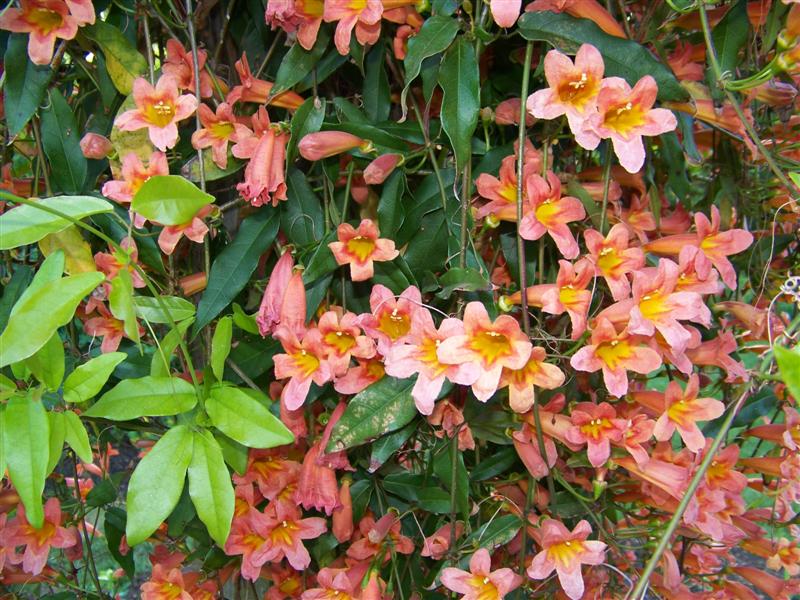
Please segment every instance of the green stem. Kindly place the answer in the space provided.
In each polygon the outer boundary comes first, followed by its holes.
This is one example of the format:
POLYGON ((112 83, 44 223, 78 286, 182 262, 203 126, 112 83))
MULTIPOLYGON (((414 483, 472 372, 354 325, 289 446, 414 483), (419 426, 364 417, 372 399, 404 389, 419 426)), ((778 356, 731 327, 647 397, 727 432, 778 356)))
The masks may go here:
POLYGON ((633 590, 626 598, 633 600, 644 600, 645 591, 650 577, 654 571, 664 551, 670 543, 672 536, 678 527, 688 506, 716 455, 731 426, 733 421, 745 399, 749 396, 750 390, 748 385, 736 402, 730 409, 720 429, 706 453, 700 465, 689 484, 672 517, 668 523, 633 590))
POLYGON ((471 161, 468 161, 463 170, 461 209, 461 223, 460 242, 459 267, 463 270, 466 266, 468 235, 468 216, 470 203, 471 189, 471 161))
POLYGON ((600 219, 600 232, 604 235, 608 232, 606 231, 607 221, 607 213, 611 175, 612 157, 613 153, 609 142, 606 146, 606 154, 603 171, 603 191, 601 212, 600 219))

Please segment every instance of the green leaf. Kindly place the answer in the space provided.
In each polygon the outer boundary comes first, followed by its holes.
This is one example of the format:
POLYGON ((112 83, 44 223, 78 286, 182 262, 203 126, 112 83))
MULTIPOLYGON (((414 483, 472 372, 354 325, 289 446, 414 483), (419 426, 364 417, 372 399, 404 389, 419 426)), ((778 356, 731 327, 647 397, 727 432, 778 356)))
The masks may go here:
POLYGON ((92 25, 81 29, 82 33, 97 43, 100 47, 105 58, 107 72, 118 91, 124 95, 132 93, 132 86, 136 77, 144 74, 147 69, 147 61, 128 40, 119 29, 107 23, 99 20, 92 25))
POLYGON ((127 552, 124 556, 120 552, 120 545, 126 529, 126 515, 125 511, 117 507, 108 507, 105 512, 103 533, 105 534, 108 548, 110 553, 114 559, 123 569, 128 577, 133 579, 135 572, 134 552, 127 552))
MULTIPOLYGON (((31 205, 20 205, 0 215, 0 250, 5 250, 37 242, 48 235, 65 230, 73 224, 70 220, 57 216, 31 205)), ((79 220, 91 215, 112 212, 114 208, 108 201, 90 196, 59 196, 35 201, 37 205, 57 210, 70 217, 79 220)))
POLYGON ((789 350, 780 346, 775 346, 774 350, 781 377, 786 386, 795 399, 800 399, 800 347, 795 346, 793 349, 789 350))
POLYGON ((734 4, 717 25, 713 27, 712 34, 714 45, 721 68, 723 72, 729 71, 735 73, 738 62, 738 54, 747 41, 748 37, 749 23, 746 0, 740 0, 734 4))
POLYGON ((158 377, 147 376, 136 379, 125 379, 101 397, 85 414, 86 416, 121 421, 134 419, 145 416, 165 416, 178 414, 192 409, 197 401, 194 387, 188 381, 175 377, 158 377))
POLYGON ((573 17, 565 13, 541 12, 524 13, 518 22, 519 33, 527 40, 546 41, 558 49, 574 54, 582 43, 593 44, 603 56, 605 67, 605 76, 621 76, 632 86, 642 77, 649 74, 654 77, 658 85, 658 98, 664 101, 683 101, 689 98, 688 92, 682 87, 670 69, 658 60, 644 47, 633 41, 612 36, 604 32, 592 21, 573 17))
MULTIPOLYGON (((32 267, 27 265, 23 265, 14 269, 9 280, 3 288, 3 294, 0 300, 0 330, 4 329, 7 324, 11 310, 28 287, 32 279, 34 271, 32 267)), ((60 277, 60 273, 55 277, 60 277)))
POLYGON ((279 215, 277 209, 262 207, 256 214, 242 221, 239 231, 231 243, 223 249, 212 264, 206 289, 197 309, 197 319, 193 328, 193 336, 214 319, 227 306, 246 285, 255 269, 261 256, 273 242, 278 231, 279 215))
POLYGON ((210 535, 219 546, 223 547, 230 531, 234 510, 234 493, 230 475, 226 466, 221 448, 209 431, 203 430, 193 433, 193 449, 191 461, 188 468, 189 493, 199 518, 206 526, 210 535))
POLYGON ((490 460, 484 460, 470 470, 470 479, 473 481, 484 481, 499 475, 511 467, 517 460, 516 448, 511 447, 494 451, 490 460))
POLYGON ((464 544, 470 543, 476 543, 478 547, 492 549, 496 547, 507 543, 513 539, 523 524, 517 515, 505 515, 497 518, 494 518, 468 536, 464 541, 464 544))
MULTIPOLYGON (((469 486, 470 480, 463 459, 463 453, 456 451, 456 484, 455 488, 456 502, 459 512, 461 512, 465 519, 468 519, 470 511, 470 505, 469 496, 470 490, 469 486)), ((433 461, 434 471, 444 487, 450 493, 452 481, 452 444, 448 443, 440 446, 434 456, 433 461)))
POLYGON ((330 43, 330 34, 327 29, 321 29, 314 45, 310 51, 305 50, 297 41, 283 57, 277 72, 271 95, 276 95, 291 88, 302 80, 305 76, 311 72, 322 57, 330 43))
POLYGON ((419 32, 408 40, 408 50, 404 60, 405 76, 405 85, 401 93, 400 103, 405 115, 407 94, 411 83, 419 74, 424 59, 433 56, 446 50, 455 37, 460 27, 459 20, 445 16, 435 15, 425 20, 419 32))
POLYGON ((122 352, 111 352, 113 353, 102 354, 77 367, 65 380, 63 393, 65 402, 77 403, 88 401, 98 393, 106 383, 116 367, 126 359, 127 355, 122 352))
POLYGON ((409 473, 398 473, 385 476, 383 486, 387 492, 412 503, 429 512, 440 514, 446 514, 450 512, 450 494, 445 490, 432 478, 427 478, 423 475, 417 475, 409 473))
POLYGON ((25 366, 31 371, 38 381, 45 385, 49 391, 57 391, 61 384, 65 370, 65 354, 63 342, 56 331, 41 349, 25 360, 25 366))
POLYGON ((214 436, 221 449, 226 463, 233 468, 237 474, 242 475, 246 472, 248 460, 248 448, 218 431, 214 431, 214 436))
POLYGON ((295 112, 291 121, 291 135, 286 152, 286 164, 291 165, 296 157, 297 153, 297 146, 299 142, 305 135, 319 131, 324 120, 326 107, 326 102, 325 98, 313 97, 307 99, 295 112))
POLYGON ((157 377, 161 376, 166 377, 170 375, 170 365, 173 354, 178 347, 186 332, 195 320, 193 318, 179 322, 176 328, 170 330, 167 334, 161 341, 160 346, 156 348, 151 360, 150 374, 157 377))
POLYGON ((5 414, 6 404, 0 404, 0 473, 6 474, 6 466, 5 437, 5 414))
POLYGON ((394 433, 382 437, 375 441, 371 446, 371 451, 368 470, 371 474, 376 471, 396 452, 400 449, 417 429, 417 425, 413 422, 394 433))
POLYGON ((233 303, 232 307, 233 309, 233 321, 236 326, 246 332, 256 335, 261 335, 256 320, 256 315, 248 315, 239 304, 233 303))
POLYGON ((464 269, 458 268, 452 268, 445 272, 439 279, 439 283, 442 288, 442 290, 436 294, 438 298, 447 299, 451 297, 454 291, 492 291, 492 283, 482 274, 478 270, 469 268, 464 269))
POLYGON ((211 355, 211 369, 218 381, 222 381, 225 367, 225 362, 231 350, 233 320, 231 316, 226 316, 218 321, 212 338, 211 355))
POLYGON ((160 439, 149 453, 139 462, 130 479, 127 495, 127 503, 128 515, 126 527, 127 542, 131 546, 135 546, 148 538, 170 514, 177 504, 184 487, 186 473, 193 454, 193 436, 191 431, 186 425, 179 425, 172 428, 160 439))
POLYGON ((188 223, 197 213, 203 207, 214 202, 214 197, 206 193, 185 178, 175 175, 158 175, 148 178, 135 195, 131 204, 131 209, 150 220, 166 226, 180 225, 188 223))
POLYGON ((132 278, 130 272, 125 269, 120 269, 114 278, 111 283, 111 289, 109 293, 109 307, 111 312, 114 317, 122 321, 125 335, 135 343, 139 344, 139 326, 136 317, 136 309, 134 305, 134 291, 132 278))
POLYGON ((20 299, 12 311, 13 316, 0 337, 0 367, 6 366, 29 357, 46 344, 56 330, 70 321, 80 301, 106 278, 102 273, 84 273, 60 279, 20 299))
POLYGON ((391 107, 390 88, 385 62, 385 44, 382 37, 377 44, 370 50, 365 59, 365 76, 364 80, 363 109, 368 118, 373 122, 379 122, 388 119, 391 107))
POLYGON ((343 415, 332 431, 326 452, 338 451, 362 444, 370 440, 401 428, 407 424, 416 416, 417 412, 411 393, 415 379, 397 379, 387 376, 371 385, 351 399, 343 415))
POLYGON ((42 495, 46 478, 49 455, 49 418, 40 400, 30 393, 26 396, 14 396, 10 398, 4 412, 4 448, 9 476, 17 491, 25 508, 27 519, 35 528, 41 528, 44 518, 42 502, 42 495))
POLYGON ((134 299, 135 310, 138 317, 152 324, 159 323, 170 323, 170 317, 177 323, 195 316, 195 307, 193 303, 183 298, 172 296, 160 296, 159 298, 148 296, 136 296, 134 299), (163 304, 166 310, 161 309, 163 304))
POLYGON ((62 413, 64 428, 65 441, 70 446, 80 459, 87 464, 92 462, 93 456, 88 435, 86 430, 78 415, 71 411, 66 411, 62 413))
POLYGON ((62 413, 51 411, 47 413, 49 422, 48 461, 46 472, 48 475, 53 472, 59 461, 62 455, 66 432, 65 424, 62 413))
POLYGON ((402 225, 405 217, 405 213, 403 203, 403 195, 406 189, 406 178, 404 173, 400 170, 394 170, 384 183, 377 211, 379 228, 382 237, 393 239, 395 235, 402 225))
POLYGON ((36 112, 44 97, 49 82, 52 76, 52 71, 48 65, 35 65, 29 60, 27 52, 28 36, 23 34, 11 34, 8 38, 8 43, 4 58, 4 64, 14 67, 5 69, 4 102, 7 133, 10 138, 15 137, 25 126, 36 112))
POLYGON ((331 231, 321 239, 316 249, 309 260, 303 273, 303 279, 306 284, 309 285, 324 276, 335 271, 338 265, 328 244, 336 240, 337 236, 336 231, 331 231))
POLYGON ((255 448, 270 448, 294 442, 294 436, 279 419, 274 416, 259 402, 242 389, 226 385, 215 385, 211 389, 205 408, 214 426, 230 438, 248 447, 255 448))
POLYGON ((87 175, 87 160, 83 155, 79 145, 80 133, 72 110, 58 90, 51 89, 48 96, 50 104, 49 109, 41 112, 41 127, 42 145, 50 166, 50 182, 58 191, 76 193, 82 191, 87 175))
POLYGON ((441 114, 442 127, 449 138, 456 158, 456 167, 459 171, 471 158, 472 136, 477 126, 480 107, 480 89, 477 59, 472 44, 462 36, 446 52, 439 71, 438 81, 443 91, 441 114))
POLYGON ((280 212, 281 230, 291 242, 299 246, 314 244, 324 235, 324 218, 322 205, 318 197, 311 188, 304 174, 296 168, 289 168, 286 179, 288 200, 281 203, 279 208, 280 212))

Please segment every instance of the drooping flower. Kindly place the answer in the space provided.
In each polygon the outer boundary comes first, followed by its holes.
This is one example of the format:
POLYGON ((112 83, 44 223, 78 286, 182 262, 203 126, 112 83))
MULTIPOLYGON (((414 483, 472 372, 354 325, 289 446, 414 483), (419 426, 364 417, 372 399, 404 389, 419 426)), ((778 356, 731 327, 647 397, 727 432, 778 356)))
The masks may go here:
POLYGON ((495 321, 491 320, 483 304, 479 302, 469 302, 464 313, 464 334, 452 336, 440 343, 437 352, 439 362, 457 365, 470 362, 479 366, 480 376, 471 386, 476 398, 483 402, 487 401, 498 388, 503 368, 520 369, 524 367, 530 357, 532 347, 529 339, 520 328, 519 323, 508 315, 501 315, 495 321))
POLYGON ((354 529, 352 496, 350 490, 350 482, 349 478, 344 478, 339 488, 338 506, 333 510, 332 517, 332 533, 339 543, 345 543, 352 537, 354 529))
POLYGON ((369 185, 378 185, 384 182, 386 179, 402 161, 402 155, 394 153, 387 153, 375 158, 364 170, 363 175, 365 183, 369 185))
POLYGON ((595 467, 600 467, 604 465, 610 456, 610 448, 611 442, 620 442, 627 425, 626 420, 617 418, 617 412, 611 404, 604 402, 598 405, 590 402, 581 402, 576 405, 570 416, 573 427, 566 431, 565 437, 568 441, 577 445, 587 444, 587 453, 590 463, 595 467))
POLYGON ((271 94, 274 84, 257 78, 252 74, 245 53, 241 59, 235 63, 235 68, 240 77, 241 85, 234 87, 226 97, 226 102, 232 105, 238 102, 250 102, 261 105, 268 105, 287 109, 291 111, 295 110, 303 104, 304 99, 296 93, 289 90, 273 96, 271 94))
POLYGON ((308 393, 312 382, 321 385, 331 380, 333 375, 331 367, 325 356, 325 350, 322 344, 322 337, 318 329, 311 329, 303 336, 302 340, 298 339, 297 335, 282 323, 275 332, 273 336, 280 341, 285 352, 274 356, 275 374, 276 379, 290 378, 283 390, 282 399, 289 410, 295 410, 302 406, 308 393))
POLYGON ((507 594, 516 589, 522 584, 522 578, 510 568, 503 568, 491 571, 491 558, 487 549, 481 548, 471 556, 468 571, 452 567, 444 568, 441 574, 441 583, 449 590, 461 594, 462 600, 502 600, 507 594))
POLYGON ((324 0, 268 0, 265 15, 266 22, 274 28, 278 26, 288 33, 296 32, 298 42, 306 50, 311 50, 316 41, 324 10, 324 0))
POLYGON ((602 276, 608 285, 614 300, 619 301, 627 298, 630 294, 630 283, 626 274, 644 267, 645 261, 644 254, 640 248, 629 246, 629 236, 627 227, 619 223, 614 225, 606 236, 593 229, 584 230, 584 236, 587 248, 596 269, 596 274, 602 276))
POLYGON ((380 559, 380 564, 390 559, 392 552, 400 554, 411 554, 414 550, 414 545, 411 539, 401 533, 401 521, 394 512, 390 512, 376 521, 371 514, 364 515, 359 524, 359 531, 362 536, 347 549, 347 556, 354 559, 363 561, 376 556, 380 559))
POLYGON ((731 331, 723 331, 716 337, 700 344, 695 348, 686 349, 686 356, 692 363, 698 366, 716 366, 726 371, 725 381, 729 383, 739 380, 744 381, 749 381, 749 374, 742 363, 734 359, 731 354, 738 350, 738 345, 731 331))
POLYGON ((174 251, 183 236, 197 243, 203 243, 206 235, 210 231, 203 219, 215 210, 215 205, 210 204, 201 208, 190 221, 179 225, 167 226, 163 227, 158 238, 158 244, 163 253, 170 256, 174 251))
POLYGON ((617 77, 606 78, 603 82, 597 98, 597 112, 587 120, 587 124, 597 136, 597 143, 601 139, 611 139, 615 153, 623 167, 630 173, 636 173, 642 168, 645 158, 645 151, 642 136, 654 136, 674 130, 677 126, 677 119, 669 109, 652 109, 656 98, 657 86, 655 79, 649 74, 640 79, 632 90, 624 79, 617 77))
POLYGON ((99 252, 94 255, 95 263, 99 271, 103 272, 109 282, 117 276, 120 270, 126 270, 130 273, 132 282, 134 288, 141 288, 146 287, 146 283, 134 266, 138 263, 138 249, 134 240, 130 237, 126 237, 119 241, 122 251, 113 251, 113 253, 105 253, 99 252))
POLYGON ((583 44, 577 52, 574 63, 564 54, 556 50, 550 50, 545 57, 544 64, 545 76, 550 87, 533 93, 526 102, 527 109, 534 117, 542 119, 553 119, 566 114, 570 129, 579 145, 585 148, 592 149, 598 145, 599 139, 595 133, 586 126, 586 121, 595 111, 604 71, 604 63, 600 52, 591 44, 583 44))
MULTIPOLYGON (((272 333, 280 321, 282 306, 287 303, 295 303, 302 300, 299 298, 285 299, 286 294, 293 271, 294 263, 291 251, 286 250, 280 257, 272 270, 260 304, 256 320, 260 333, 262 337, 272 333)), ((305 305, 305 296, 303 288, 302 301, 305 305)), ((302 312, 305 314, 305 307, 302 312)))
POLYGON ((369 219, 363 219, 357 229, 346 223, 342 223, 338 226, 337 233, 338 241, 332 242, 328 244, 338 265, 350 265, 351 280, 356 281, 364 281, 370 279, 374 273, 373 262, 390 261, 399 256, 399 251, 395 249, 394 241, 378 237, 380 233, 374 222, 369 219))
POLYGON ((465 421, 462 410, 453 404, 450 400, 445 399, 436 404, 433 413, 426 419, 433 427, 441 427, 441 429, 434 430, 434 435, 439 438, 447 437, 452 438, 457 435, 459 451, 475 449, 475 442, 470 427, 465 421))
POLYGON ((419 310, 420 332, 416 339, 405 344, 397 344, 392 347, 386 358, 385 368, 390 377, 407 378, 418 372, 418 376, 412 391, 412 396, 420 413, 424 415, 430 415, 445 379, 461 385, 472 385, 479 375, 479 371, 476 365, 469 363, 457 365, 445 364, 439 361, 437 350, 442 342, 450 337, 464 334, 464 324, 457 319, 449 318, 444 319, 437 330, 429 311, 419 310))
POLYGON ((297 488, 292 496, 294 502, 306 509, 313 509, 324 512, 329 516, 339 505, 338 491, 335 470, 319 463, 324 449, 323 443, 327 443, 327 439, 316 443, 306 452, 300 473, 297 488))
POLYGON ((229 142, 237 143, 251 133, 245 126, 237 122, 230 105, 224 102, 218 105, 215 112, 205 104, 199 104, 198 113, 203 127, 193 133, 191 139, 193 147, 200 149, 211 147, 214 162, 222 169, 227 168, 227 150, 229 142))
POLYGON ((61 526, 62 518, 61 505, 57 498, 53 497, 48 499, 44 506, 44 519, 42 527, 38 529, 29 523, 23 504, 18 505, 17 514, 12 531, 9 535, 8 542, 12 547, 25 545, 22 559, 22 566, 24 571, 33 575, 38 575, 44 569, 51 548, 69 549, 79 543, 77 532, 74 528, 68 529, 61 526))
POLYGON ((351 569, 345 568, 333 568, 327 567, 320 570, 316 577, 318 587, 311 588, 304 591, 301 597, 302 600, 355 600, 360 597, 360 577, 352 577, 351 569))
MULTIPOLYGON (((162 67, 162 72, 174 78, 179 89, 188 91, 192 94, 195 94, 196 84, 194 68, 193 54, 191 50, 187 51, 179 41, 171 37, 166 44, 166 60, 162 67)), ((200 97, 209 99, 213 94, 211 75, 204 69, 207 58, 207 52, 201 49, 197 51, 198 57, 198 65, 200 73, 200 97)))
POLYGON ((147 127, 150 140, 162 153, 174 146, 178 140, 177 123, 191 116, 196 110, 198 103, 197 97, 190 94, 180 95, 175 79, 167 75, 162 75, 154 87, 144 77, 138 77, 133 84, 133 97, 136 107, 117 116, 114 125, 123 131, 135 131, 147 127))
POLYGON ((527 570, 529 577, 536 579, 545 579, 555 570, 562 588, 568 597, 574 600, 581 598, 584 592, 584 583, 581 571, 582 564, 593 565, 601 564, 605 560, 606 543, 587 539, 591 532, 591 527, 586 520, 581 520, 571 532, 559 521, 547 518, 533 535, 542 549, 533 559, 527 570))
POLYGON ((618 334, 612 322, 600 317, 596 326, 591 335, 590 343, 577 351, 570 361, 571 366, 578 370, 592 372, 602 370, 605 384, 610 394, 616 397, 623 397, 628 391, 628 379, 626 371, 630 370, 642 374, 646 374, 660 367, 662 363, 660 355, 656 351, 642 345, 642 338, 630 335, 627 330, 618 334))
POLYGON ((352 134, 340 131, 322 131, 305 135, 300 141, 298 145, 298 150, 301 156, 307 160, 312 161, 316 161, 348 151, 357 148, 366 148, 369 143, 363 139, 352 134))
POLYGON ((565 375, 557 366, 546 362, 546 350, 541 347, 533 347, 529 358, 525 365, 520 369, 513 370, 505 368, 502 372, 499 388, 508 386, 510 407, 516 412, 524 413, 532 408, 534 401, 534 386, 540 387, 544 389, 556 389, 564 383, 565 375))
POLYGON ((538 175, 533 175, 526 180, 527 202, 522 221, 519 226, 520 235, 526 240, 536 240, 542 237, 545 233, 549 234, 564 257, 570 259, 577 257, 580 249, 567 224, 584 218, 586 214, 583 205, 577 198, 561 195, 561 184, 557 176, 549 170, 545 179, 538 175))
MULTIPOLYGON (((118 349, 123 337, 127 337, 124 327, 124 323, 119 319, 115 318, 104 304, 100 303, 97 307, 99 315, 86 320, 84 324, 84 329, 89 336, 102 337, 101 350, 104 353, 114 352, 118 349)), ((144 334, 144 330, 140 327, 140 334, 144 334)))
POLYGON ((664 395, 664 411, 658 419, 654 431, 654 435, 657 440, 664 441, 669 440, 676 429, 690 451, 697 453, 705 446, 705 438, 697 425, 697 421, 707 421, 719 417, 724 411, 724 404, 712 398, 698 398, 699 386, 699 377, 694 373, 689 379, 685 390, 681 390, 680 386, 677 381, 671 381, 666 388, 664 395))
POLYGON ((6 7, 0 17, 0 29, 20 33, 29 33, 28 47, 28 55, 33 63, 39 65, 47 65, 52 58, 56 39, 72 40, 77 32, 79 24, 75 16, 71 15, 67 4, 62 0, 20 0, 20 8, 6 7))
POLYGON ((169 174, 169 168, 166 154, 156 151, 151 154, 146 168, 136 153, 132 152, 125 155, 122 159, 121 171, 122 179, 109 181, 104 184, 102 190, 103 195, 123 204, 129 204, 142 185, 152 176, 169 174))
POLYGON ((252 118, 252 122, 254 135, 239 137, 232 149, 233 156, 242 159, 249 159, 245 172, 245 180, 237 185, 237 189, 252 205, 257 207, 270 203, 274 206, 287 198, 285 178, 286 162, 286 149, 289 139, 289 134, 270 122, 266 108, 262 106, 252 118))
MULTIPOLYGON (((435 560, 440 560, 445 557, 450 547, 450 541, 453 524, 448 522, 437 530, 431 535, 424 539, 420 556, 429 557, 435 560)), ((464 524, 460 521, 455 522, 455 539, 460 539, 464 529, 464 524)))
POLYGON ((324 11, 323 18, 325 22, 331 22, 338 21, 334 36, 336 48, 341 55, 348 55, 350 51, 351 36, 354 29, 358 42, 363 45, 371 45, 375 43, 380 35, 381 19, 383 12, 383 5, 381 0, 327 0, 324 4, 324 11))

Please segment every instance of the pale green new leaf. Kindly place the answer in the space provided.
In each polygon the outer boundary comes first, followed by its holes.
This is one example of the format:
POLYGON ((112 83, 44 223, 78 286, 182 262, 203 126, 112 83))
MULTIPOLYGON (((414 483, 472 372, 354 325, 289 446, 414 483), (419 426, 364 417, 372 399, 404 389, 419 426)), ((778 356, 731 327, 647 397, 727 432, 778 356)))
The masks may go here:
POLYGON ((136 313, 140 318, 153 324, 170 323, 170 316, 175 323, 194 317, 195 313, 195 306, 189 301, 183 298, 172 296, 160 296, 159 298, 148 296, 135 296, 134 302, 136 313))
POLYGON ((790 350, 777 345, 775 348, 775 356, 778 364, 781 377, 792 395, 796 399, 800 399, 800 347, 797 346, 790 350))
POLYGON ((215 329, 212 340, 211 355, 211 366, 214 374, 218 381, 222 381, 224 372, 225 362, 230 352, 231 347, 233 322, 231 316, 226 316, 219 320, 215 329))
POLYGON ((42 495, 47 474, 49 455, 50 424, 47 413, 39 398, 31 394, 25 396, 15 396, 10 398, 4 413, 4 446, 9 476, 25 508, 27 520, 36 528, 41 528, 44 519, 42 501, 42 495))
POLYGON ((149 453, 139 462, 130 479, 127 495, 127 516, 126 533, 128 545, 134 546, 146 540, 170 514, 177 504, 184 486, 186 472, 192 457, 193 439, 191 430, 186 425, 179 425, 172 428, 160 439, 149 453))
POLYGON ((215 427, 234 440, 250 448, 270 448, 294 442, 294 436, 279 419, 260 403, 243 390, 232 386, 214 385, 205 404, 205 408, 215 427))
POLYGON ((156 349, 151 360, 151 367, 150 372, 152 376, 169 376, 170 372, 170 363, 173 354, 195 319, 191 318, 178 323, 176 327, 168 332, 161 341, 160 345, 156 349))
POLYGON ((84 273, 57 280, 20 299, 12 311, 12 316, 6 328, 0 336, 0 368, 29 357, 46 344, 56 330, 70 321, 80 301, 105 279, 105 275, 101 273, 84 273))
POLYGON ((225 545, 230 529, 234 511, 234 493, 229 472, 226 466, 220 446, 208 430, 194 432, 192 459, 188 469, 189 493, 199 518, 206 526, 212 538, 221 548, 225 545))
POLYGON ((65 369, 65 354, 63 342, 56 331, 51 337, 38 351, 24 361, 25 365, 36 378, 40 382, 46 386, 50 391, 54 391, 58 390, 64 375, 65 369))
POLYGON ((69 375, 64 383, 63 393, 65 402, 84 402, 94 397, 106 383, 116 367, 127 358, 127 354, 120 352, 114 352, 100 355, 79 366, 69 375))
POLYGON ((132 278, 130 272, 126 269, 120 269, 114 278, 111 283, 111 290, 109 294, 109 308, 113 316, 123 322, 125 335, 135 343, 139 344, 139 328, 136 316, 136 310, 134 304, 134 291, 132 278))
POLYGON ((202 207, 214 202, 214 197, 206 193, 185 178, 175 175, 158 175, 150 178, 143 184, 136 194, 131 204, 131 209, 150 220, 166 226, 181 225, 189 222, 202 207))
POLYGON ((88 463, 92 463, 93 457, 89 437, 85 428, 78 415, 71 411, 66 411, 61 413, 63 420, 65 441, 83 462, 88 463))
POLYGON ((194 387, 188 381, 175 377, 158 377, 146 376, 141 378, 123 380, 99 399, 85 414, 86 416, 121 421, 134 419, 146 416, 166 416, 178 414, 192 409, 197 401, 194 387))
POLYGON ((65 425, 62 414, 54 411, 47 412, 49 423, 49 447, 48 462, 46 472, 48 475, 53 472, 61 457, 65 440, 65 425))

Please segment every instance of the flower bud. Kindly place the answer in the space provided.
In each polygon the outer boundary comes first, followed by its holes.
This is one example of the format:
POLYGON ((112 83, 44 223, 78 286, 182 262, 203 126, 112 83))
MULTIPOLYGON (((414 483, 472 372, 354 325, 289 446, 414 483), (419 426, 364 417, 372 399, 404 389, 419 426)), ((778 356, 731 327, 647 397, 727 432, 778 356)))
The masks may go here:
POLYGON ((352 536, 354 530, 352 501, 350 490, 350 481, 346 477, 342 482, 339 491, 339 500, 340 506, 334 509, 332 516, 332 531, 335 538, 341 543, 347 542, 352 536))
POLYGON ((371 146, 370 142, 366 141, 359 137, 342 131, 324 131, 308 134, 301 139, 298 145, 299 152, 303 158, 312 161, 316 161, 345 152, 355 148, 364 148, 371 146))
POLYGON ((372 161, 365 169, 363 173, 364 181, 369 185, 375 185, 383 183, 386 179, 402 161, 403 157, 399 154, 390 153, 381 155, 372 161))
POLYGON ((86 158, 99 160, 107 157, 111 152, 113 148, 111 141, 104 136, 93 132, 90 132, 85 134, 79 143, 82 153, 86 158))
POLYGON ((773 79, 756 87, 752 91, 753 97, 757 100, 773 107, 782 107, 792 105, 798 93, 797 89, 791 84, 779 81, 773 79))

